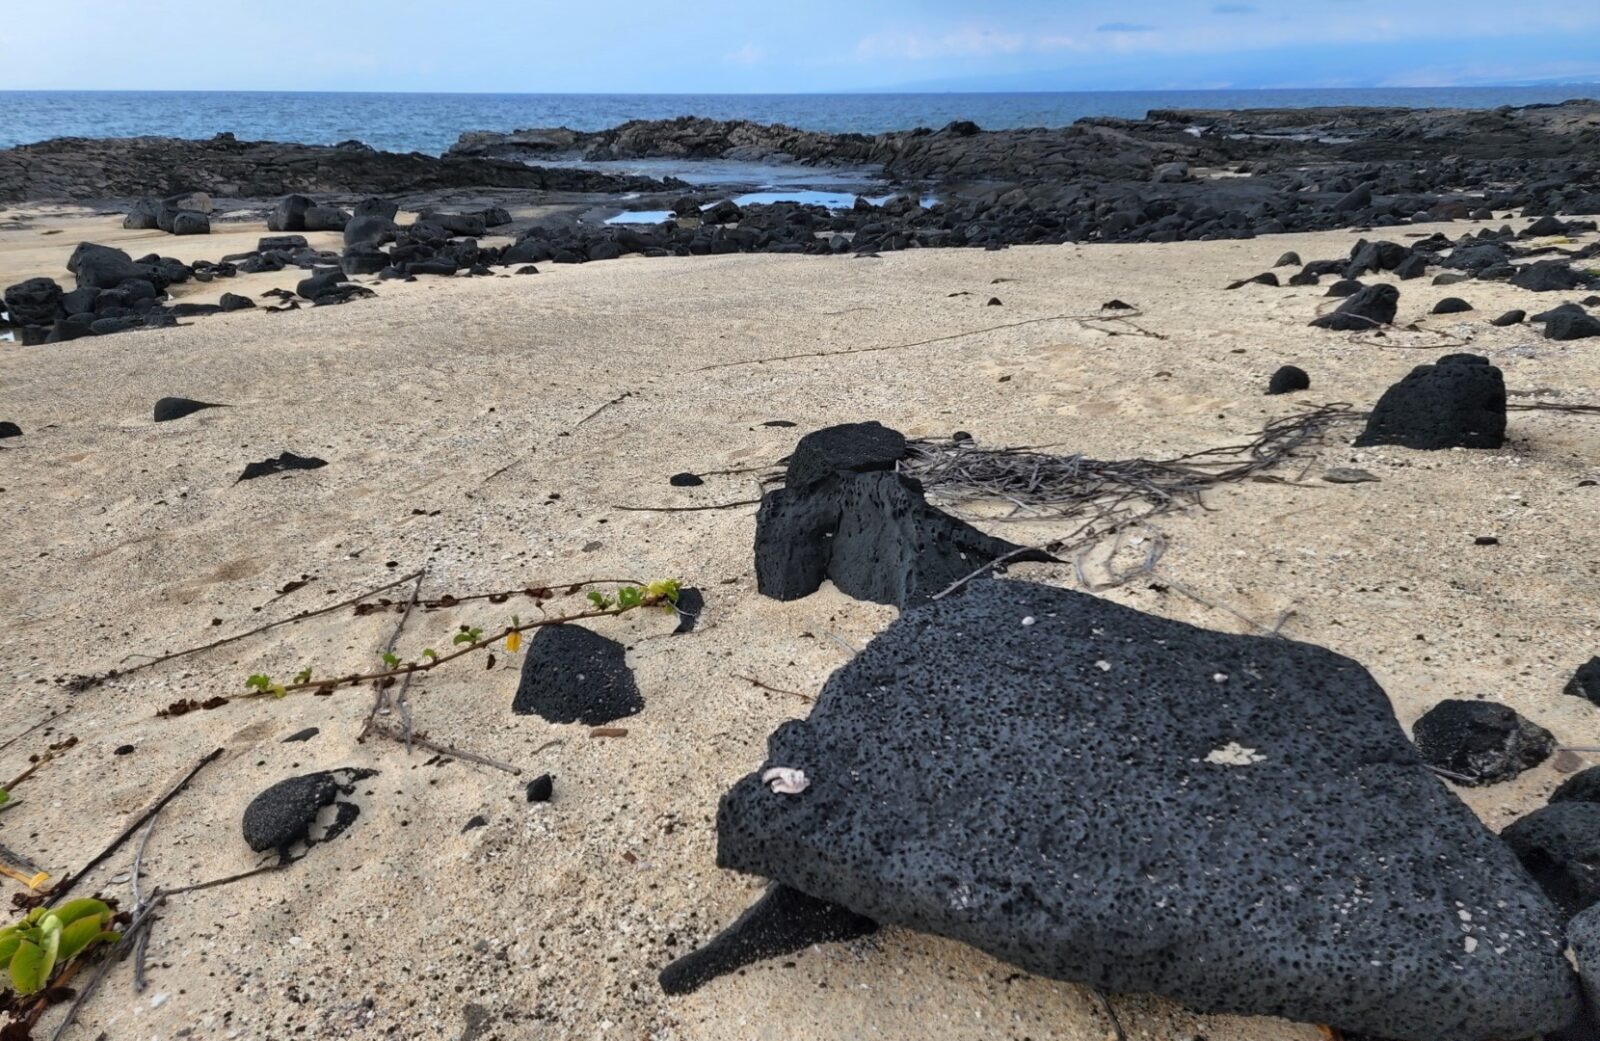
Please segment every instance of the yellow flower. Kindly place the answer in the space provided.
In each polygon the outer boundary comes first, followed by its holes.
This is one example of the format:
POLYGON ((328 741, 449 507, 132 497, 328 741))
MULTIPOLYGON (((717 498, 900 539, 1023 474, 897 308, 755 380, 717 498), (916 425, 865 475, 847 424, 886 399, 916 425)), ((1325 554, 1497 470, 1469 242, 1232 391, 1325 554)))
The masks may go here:
POLYGON ((521 643, 521 633, 517 632, 510 632, 506 638, 506 649, 508 653, 518 653, 521 643))

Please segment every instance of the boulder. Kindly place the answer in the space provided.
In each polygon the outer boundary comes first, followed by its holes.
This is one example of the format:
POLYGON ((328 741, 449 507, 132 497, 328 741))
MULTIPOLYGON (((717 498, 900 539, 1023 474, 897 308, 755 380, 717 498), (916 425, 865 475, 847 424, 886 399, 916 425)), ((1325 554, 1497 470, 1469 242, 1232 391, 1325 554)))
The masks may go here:
POLYGON ((1509 327, 1522 323, 1527 316, 1525 311, 1520 309, 1512 309, 1491 320, 1490 325, 1497 327, 1509 327))
POLYGON ((1550 803, 1573 801, 1578 802, 1600 803, 1600 765, 1586 769, 1570 776, 1559 785, 1548 799, 1550 803))
POLYGON ((256 303, 249 298, 235 293, 223 293, 219 300, 219 305, 224 312, 228 312, 254 308, 256 303))
POLYGON ((766 761, 723 796, 717 817, 718 865, 768 878, 868 919, 957 939, 1030 972, 1120 992, 1158 992, 1200 1011, 1279 1016, 1409 1041, 1472 1041, 1526 1037, 1566 1024, 1578 1011, 1577 980, 1565 957, 1559 917, 1507 847, 1427 770, 1397 724, 1387 696, 1358 662, 1296 641, 1206 631, 1065 589, 1001 580, 974 583, 961 595, 910 608, 827 682, 808 719, 784 723, 770 736, 766 761))
POLYGON ((81 243, 67 265, 75 276, 77 286, 110 289, 132 280, 142 280, 150 283, 153 289, 163 288, 165 281, 158 287, 154 280, 161 277, 147 265, 137 264, 123 251, 92 243, 81 243))
POLYGON ((1600 336, 1600 320, 1585 313, 1563 311, 1552 315, 1546 320, 1544 334, 1547 339, 1557 341, 1567 341, 1591 338, 1600 336))
POLYGON ((874 421, 826 427, 803 435, 789 459, 784 482, 791 488, 804 486, 838 471, 861 473, 893 470, 896 464, 907 455, 907 441, 903 434, 874 421))
POLYGON ((1568 291, 1587 284, 1588 278, 1572 268, 1565 260, 1550 260, 1537 262, 1520 268, 1509 278, 1510 284, 1535 292, 1568 291))
POLYGON ((363 215, 357 214, 344 227, 344 242, 347 247, 359 245, 368 246, 375 246, 394 241, 398 233, 398 229, 391 218, 375 215, 363 215))
POLYGON ((375 197, 368 197, 358 202, 353 209, 353 217, 376 217, 393 222, 398 212, 399 207, 395 202, 375 197))
POLYGON ((65 316, 66 312, 63 305, 64 293, 60 285, 52 279, 40 277, 26 280, 6 288, 3 293, 4 309, 9 313, 13 324, 42 326, 52 324, 57 318, 65 316))
MULTIPOLYGON (((1575 954, 1579 972, 1587 995, 1591 1024, 1600 1023, 1600 1016, 1595 1016, 1595 1010, 1600 1010, 1600 908, 1592 907, 1570 919, 1567 925, 1567 936, 1575 954)), ((1584 1037, 1586 1041, 1597 1036, 1592 1032, 1585 1035, 1574 1035, 1584 1037)))
POLYGON ((1472 305, 1463 299, 1456 297, 1447 297, 1436 303, 1430 313, 1437 315, 1460 313, 1473 310, 1472 305))
POLYGON ((1396 445, 1424 451, 1457 447, 1492 449, 1503 445, 1506 422, 1506 394, 1502 372, 1482 357, 1459 354, 1442 357, 1436 364, 1417 366, 1404 378, 1384 392, 1367 421, 1363 431, 1354 442, 1355 446, 1396 445))
POLYGON ((755 553, 757 588, 764 595, 784 601, 810 596, 827 579, 850 597, 903 607, 933 595, 1000 558, 1039 561, 1049 556, 988 535, 928 504, 918 483, 893 472, 835 472, 803 486, 778 489, 764 495, 757 515, 755 553))
POLYGON ((161 201, 150 198, 144 198, 133 204, 129 212, 124 218, 123 227, 130 230, 153 230, 159 227, 158 219, 161 209, 161 201))
POLYGON ((1311 322, 1310 326, 1339 331, 1363 331, 1393 323, 1396 314, 1399 297, 1399 290, 1391 284, 1381 283, 1366 286, 1347 298, 1334 312, 1318 317, 1311 322))
POLYGON ((1190 170, 1188 164, 1183 162, 1171 162, 1158 165, 1153 169, 1150 180, 1154 183, 1179 183, 1191 180, 1190 170))
POLYGON ((1289 251, 1280 256, 1273 266, 1276 267, 1295 266, 1297 267, 1302 266, 1303 262, 1299 254, 1293 251, 1289 251))
POLYGON ((389 255, 377 249, 348 249, 341 259, 341 269, 347 276, 368 275, 378 274, 390 265, 389 255))
POLYGON ((302 195, 289 195, 281 200, 269 215, 267 222, 268 230, 275 232, 298 232, 306 230, 305 213, 316 204, 310 199, 302 195))
POLYGON ((644 704, 621 644, 581 626, 570 624, 541 627, 529 643, 511 710, 518 715, 536 714, 550 723, 580 723, 590 726, 607 724, 642 711, 644 704))
POLYGON ((1417 720, 1412 730, 1421 759, 1430 766, 1449 773, 1452 781, 1468 786, 1481 786, 1507 781, 1545 761, 1556 745, 1552 733, 1528 721, 1508 706, 1491 702, 1450 699, 1441 702, 1417 720))
POLYGON ((171 233, 178 236, 209 234, 211 230, 210 219, 206 214, 195 211, 179 211, 173 214, 171 225, 171 233))
POLYGON ((303 230, 312 232, 321 231, 343 231, 351 219, 351 214, 334 206, 314 205, 307 208, 302 215, 303 230))
POLYGON ((1502 837, 1565 917, 1570 917, 1600 903, 1600 803, 1566 800, 1547 805, 1514 822, 1502 832, 1502 837))
POLYGON ((281 234, 258 238, 257 251, 262 252, 277 251, 292 253, 310 248, 308 241, 303 234, 281 234))

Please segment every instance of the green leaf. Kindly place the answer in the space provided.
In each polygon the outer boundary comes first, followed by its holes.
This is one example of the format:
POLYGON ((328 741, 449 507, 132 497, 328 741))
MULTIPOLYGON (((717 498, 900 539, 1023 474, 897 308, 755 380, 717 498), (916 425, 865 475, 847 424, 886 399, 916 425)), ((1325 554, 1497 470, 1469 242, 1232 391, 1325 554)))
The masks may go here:
POLYGON ((439 657, 438 653, 433 648, 425 648, 422 652, 423 656, 436 661, 439 657))
POLYGON ((591 591, 587 593, 587 597, 594 605, 598 609, 603 610, 609 606, 609 598, 604 594, 598 591, 591 591))
POLYGON ((52 909, 50 913, 56 917, 64 927, 91 916, 97 916, 103 921, 107 920, 111 912, 110 907, 102 901, 94 898, 79 898, 65 903, 52 909))
POLYGON ((312 677, 313 671, 312 667, 308 667, 295 674, 293 682, 297 684, 301 684, 308 683, 312 677))
POLYGON ((453 645, 460 645, 474 642, 472 636, 466 632, 462 632, 455 635, 452 640, 453 645))
POLYGON ((10 799, 10 793, 5 789, 0 787, 0 806, 5 805, 10 799))
POLYGON ((45 953, 41 947, 31 941, 23 939, 10 959, 10 973, 13 990, 20 996, 28 996, 43 989, 48 977, 45 965, 45 953))
POLYGON ((398 667, 400 660, 397 655, 391 652, 383 652, 382 659, 387 666, 392 669, 398 667))
POLYGON ((264 692, 271 686, 271 679, 265 674, 254 674, 248 678, 245 685, 249 688, 254 688, 264 692))
POLYGON ((7 965, 19 947, 23 939, 21 932, 15 929, 9 929, 0 934, 0 965, 7 965))
POLYGON ((63 964, 69 962, 94 943, 103 940, 115 940, 121 938, 119 933, 103 929, 103 922, 98 918, 84 918, 65 928, 61 933, 58 960, 63 964))

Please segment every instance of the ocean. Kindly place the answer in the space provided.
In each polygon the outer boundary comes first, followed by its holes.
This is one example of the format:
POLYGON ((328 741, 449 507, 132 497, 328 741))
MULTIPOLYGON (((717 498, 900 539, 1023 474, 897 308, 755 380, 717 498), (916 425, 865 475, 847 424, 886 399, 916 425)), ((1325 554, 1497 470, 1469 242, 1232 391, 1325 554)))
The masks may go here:
POLYGON ((632 119, 696 115, 782 123, 823 131, 872 133, 970 120, 990 129, 1065 125, 1085 116, 1141 117, 1152 108, 1236 108, 1341 105, 1480 108, 1557 102, 1576 97, 1600 97, 1600 84, 1566 86, 1289 90, 1122 91, 1115 92, 738 95, 461 94, 236 92, 0 92, 0 148, 62 136, 114 137, 149 135, 204 138, 226 130, 242 138, 330 144, 355 138, 382 150, 440 154, 465 130, 501 130, 562 125, 584 130, 602 129, 632 119))

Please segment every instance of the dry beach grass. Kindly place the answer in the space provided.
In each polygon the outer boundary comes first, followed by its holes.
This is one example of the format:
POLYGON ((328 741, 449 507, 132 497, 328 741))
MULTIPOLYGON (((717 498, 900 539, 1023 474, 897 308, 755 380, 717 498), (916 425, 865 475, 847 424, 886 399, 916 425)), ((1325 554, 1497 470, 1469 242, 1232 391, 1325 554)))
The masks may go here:
MULTIPOLYGON (((542 266, 539 276, 386 283, 377 299, 289 314, 229 313, 171 329, 44 346, 0 345, 0 414, 26 431, 0 450, 5 581, 0 587, 0 743, 56 711, 68 715, 0 752, 0 775, 14 775, 42 745, 74 734, 81 742, 29 782, 3 817, 5 843, 57 874, 80 865, 210 748, 226 750, 162 816, 143 863, 155 884, 177 886, 254 866, 237 821, 250 797, 290 773, 356 765, 382 771, 357 789, 363 817, 342 837, 285 870, 170 905, 150 940, 150 990, 137 996, 123 967, 84 1011, 81 1036, 505 1038, 1104 1039, 1111 1027, 1088 990, 1029 976, 955 943, 900 931, 762 964, 682 998, 663 997, 654 974, 736 916, 760 885, 715 869, 713 816, 720 791, 761 761, 766 734, 807 710, 802 699, 888 621, 893 610, 824 591, 790 604, 757 595, 750 561, 754 508, 636 513, 618 505, 699 506, 756 498, 758 473, 712 475, 701 488, 669 488, 671 473, 745 470, 779 460, 806 429, 867 418, 930 439, 963 428, 987 445, 1051 445, 1099 459, 1162 458, 1244 441, 1303 402, 1370 403, 1413 365, 1449 350, 1389 349, 1305 326, 1332 302, 1314 288, 1224 287, 1295 249, 1308 259, 1346 254, 1353 231, 1240 241, 908 252, 861 260, 753 255, 542 266), (301 695, 158 720, 167 703, 237 693, 249 673, 369 668, 396 618, 335 613, 69 695, 56 683, 330 604, 423 567, 426 596, 607 576, 678 577, 704 591, 707 607, 691 635, 653 612, 594 624, 626 644, 647 707, 614 739, 508 712, 520 657, 428 674, 409 695, 420 731, 524 769, 523 778, 376 739, 356 744, 371 694, 301 695), (325 469, 234 484, 243 464, 288 450, 329 460, 325 469), (1114 297, 1136 305, 1150 337, 1116 324, 1038 318, 1093 313, 1114 297), (1285 362, 1306 368, 1314 386, 1296 399, 1262 396, 1268 374, 1285 362), (149 408, 167 394, 231 404, 157 427, 149 408), (555 800, 530 807, 522 783, 553 772, 555 800), (765 358, 932 341, 921 346, 782 361, 765 358), (321 732, 304 744, 281 740, 310 725, 321 732)), ((1446 696, 1503 700, 1571 745, 1600 746, 1592 705, 1559 693, 1572 668, 1596 652, 1599 492, 1600 418, 1515 411, 1506 449, 1490 452, 1351 449, 1336 433, 1310 466, 1209 490, 1205 505, 1156 520, 1169 546, 1155 574, 1102 594, 1144 610, 1235 632, 1257 623, 1357 658, 1384 684, 1404 725, 1446 696), (1380 481, 1336 486, 1317 478, 1329 466, 1363 466, 1380 481)), ((1501 310, 1563 300, 1492 282, 1436 287, 1406 282, 1393 348, 1457 338, 1504 369, 1513 401, 1600 402, 1597 348, 1486 325, 1501 310), (1464 295, 1476 312, 1426 318, 1436 299, 1464 295)), ((1314 1039, 1311 1026, 1195 1014, 1159 998, 1114 997, 1129 1038, 1314 1039)), ((61 214, 0 233, 0 283, 57 271, 79 238, 124 245, 110 218, 61 214)), ((1505 785, 1460 792, 1492 829, 1539 805, 1562 776, 1553 761, 1505 785)), ((477 606, 413 616, 401 650, 445 643, 457 623, 503 625, 512 608, 477 606)), ((189 259, 250 247, 260 226, 150 246, 189 259)), ((128 902, 128 848, 84 884, 128 902)), ((196 288, 199 295, 293 287, 297 271, 196 288)), ((1017 542, 1045 542, 1065 532, 1050 518, 993 529, 1017 542)), ((1021 565, 1020 576, 1073 585, 1072 565, 1021 565)))

